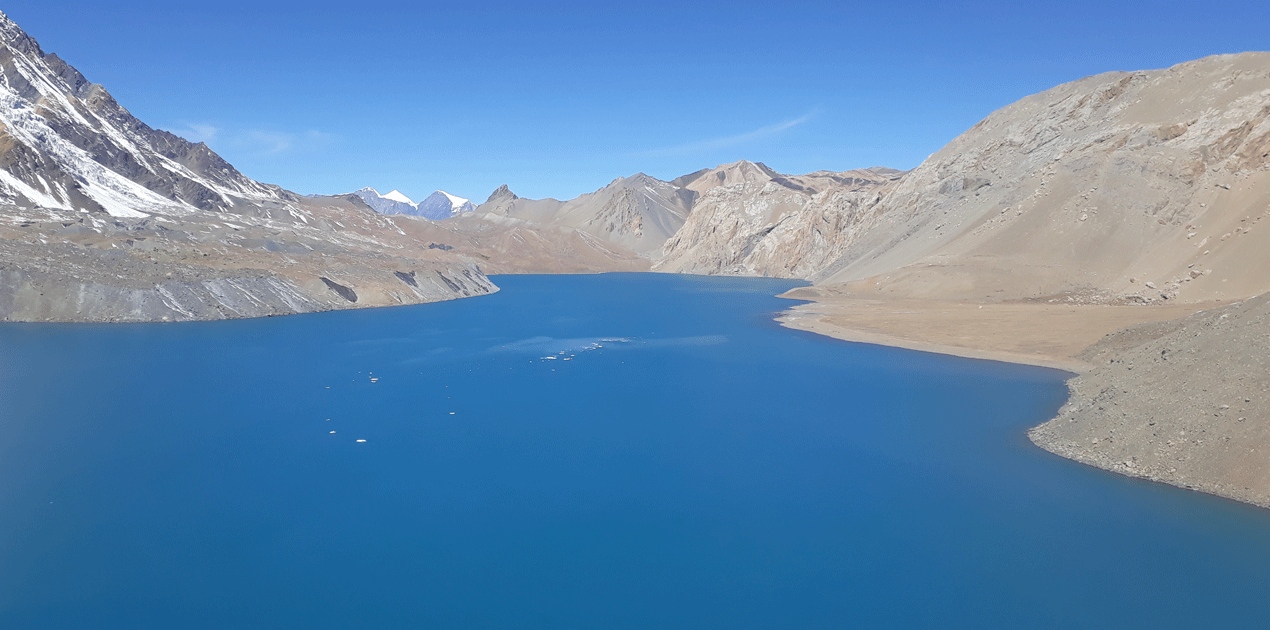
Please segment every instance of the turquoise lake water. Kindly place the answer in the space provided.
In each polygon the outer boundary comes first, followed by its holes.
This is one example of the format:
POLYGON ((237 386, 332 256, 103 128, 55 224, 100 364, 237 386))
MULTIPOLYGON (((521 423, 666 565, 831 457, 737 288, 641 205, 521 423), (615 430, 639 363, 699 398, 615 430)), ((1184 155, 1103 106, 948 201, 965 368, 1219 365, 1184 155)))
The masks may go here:
POLYGON ((796 282, 613 273, 595 276, 500 276, 498 294, 446 303, 240 321, 158 325, 0 325, 0 628, 1125 628, 1270 627, 1270 511, 1107 473, 1049 455, 1027 442, 1026 429, 1049 418, 1066 397, 1062 372, 841 342, 779 327, 771 317, 792 303, 772 297, 796 282))

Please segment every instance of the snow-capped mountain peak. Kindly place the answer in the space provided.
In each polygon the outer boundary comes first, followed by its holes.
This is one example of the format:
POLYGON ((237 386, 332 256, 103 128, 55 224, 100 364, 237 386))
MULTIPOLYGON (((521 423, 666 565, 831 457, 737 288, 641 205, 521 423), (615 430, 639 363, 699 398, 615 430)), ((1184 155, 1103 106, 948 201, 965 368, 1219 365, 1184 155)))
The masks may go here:
POLYGON ((385 199, 412 205, 418 205, 406 196, 395 189, 390 192, 381 196, 385 199))
POLYGON ((416 204, 410 198, 396 190, 384 195, 379 194, 374 188, 367 187, 352 193, 363 199, 372 209, 382 214, 397 214, 417 216, 433 220, 442 220, 463 212, 471 212, 475 210, 475 206, 470 200, 438 190, 422 201, 416 204))
POLYGON ((476 206, 467 199, 455 196, 439 189, 418 205, 419 215, 436 220, 444 219, 463 212, 473 212, 476 206))
POLYGON ((356 195, 379 214, 399 214, 414 215, 416 208, 416 204, 406 196, 395 190, 383 196, 374 188, 368 187, 356 191, 352 194, 356 195))

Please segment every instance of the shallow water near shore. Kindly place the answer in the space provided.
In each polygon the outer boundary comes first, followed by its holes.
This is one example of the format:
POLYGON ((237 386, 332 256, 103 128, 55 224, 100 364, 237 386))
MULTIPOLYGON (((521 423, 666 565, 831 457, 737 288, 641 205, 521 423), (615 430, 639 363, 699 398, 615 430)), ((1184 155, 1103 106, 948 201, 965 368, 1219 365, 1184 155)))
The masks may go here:
POLYGON ((798 282, 641 274, 500 277, 496 295, 444 303, 253 320, 165 325, 0 325, 0 627, 262 628, 429 627, 434 628, 1265 627, 1270 620, 1270 511, 1087 468, 1032 447, 1024 431, 1052 416, 1065 399, 1064 372, 842 342, 780 327, 771 318, 792 303, 774 297, 798 282))

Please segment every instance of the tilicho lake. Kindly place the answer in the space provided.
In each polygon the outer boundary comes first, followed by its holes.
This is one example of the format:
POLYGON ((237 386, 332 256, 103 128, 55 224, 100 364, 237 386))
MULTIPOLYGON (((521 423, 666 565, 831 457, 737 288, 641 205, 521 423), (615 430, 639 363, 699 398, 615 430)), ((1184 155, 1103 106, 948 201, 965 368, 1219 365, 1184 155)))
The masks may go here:
POLYGON ((1270 628, 1270 512, 1189 491, 1113 475, 1050 455, 1027 442, 1025 430, 1049 418, 1065 400, 1064 372, 841 342, 777 326, 772 316, 792 303, 772 297, 796 284, 790 281, 622 274, 590 276, 501 276, 499 294, 445 303, 239 321, 151 325, 0 325, 0 628, 1270 628))

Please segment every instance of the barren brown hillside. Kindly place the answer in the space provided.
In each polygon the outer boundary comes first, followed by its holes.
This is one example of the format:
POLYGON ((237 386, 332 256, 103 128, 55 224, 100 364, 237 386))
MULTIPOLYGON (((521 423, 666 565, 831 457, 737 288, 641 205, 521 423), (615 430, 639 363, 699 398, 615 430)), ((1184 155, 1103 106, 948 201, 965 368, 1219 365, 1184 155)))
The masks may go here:
POLYGON ((823 284, 845 283, 884 294, 947 299, 1004 300, 1072 295, 1081 301, 1231 300, 1270 291, 1265 252, 1270 250, 1270 231, 1263 223, 1270 197, 1270 52, 1209 57, 1164 70, 1106 73, 1057 87, 997 110, 905 176, 882 201, 874 222, 834 263, 812 277, 823 284))

